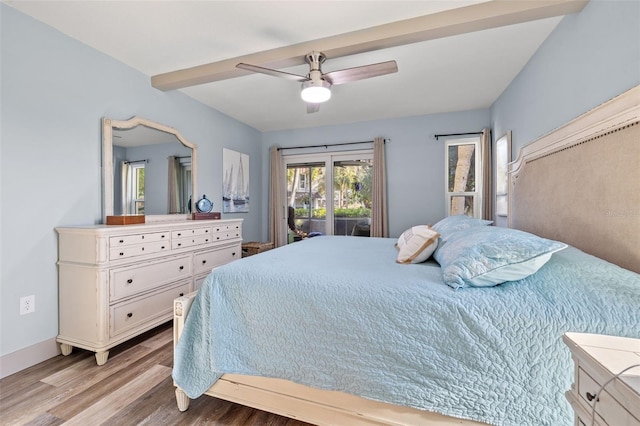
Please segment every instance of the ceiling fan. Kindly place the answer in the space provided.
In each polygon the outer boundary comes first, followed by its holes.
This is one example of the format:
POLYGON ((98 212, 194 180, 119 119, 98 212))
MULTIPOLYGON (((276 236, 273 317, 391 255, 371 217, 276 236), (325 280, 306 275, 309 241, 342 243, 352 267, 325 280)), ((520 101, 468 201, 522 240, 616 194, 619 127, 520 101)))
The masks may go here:
POLYGON ((301 98, 307 103, 307 113, 311 113, 318 112, 320 104, 330 99, 332 85, 342 84, 373 77, 398 72, 396 61, 388 61, 324 73, 321 71, 321 65, 326 59, 325 55, 321 52, 313 51, 305 56, 305 60, 309 65, 309 73, 305 76, 295 74, 244 63, 239 63, 235 66, 241 69, 302 82, 301 98))

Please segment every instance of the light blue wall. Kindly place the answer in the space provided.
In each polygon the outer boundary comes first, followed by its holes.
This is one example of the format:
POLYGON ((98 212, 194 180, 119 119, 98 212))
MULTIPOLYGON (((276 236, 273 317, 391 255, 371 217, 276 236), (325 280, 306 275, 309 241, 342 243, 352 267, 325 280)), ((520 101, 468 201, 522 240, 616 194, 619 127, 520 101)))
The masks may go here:
POLYGON ((255 206, 250 213, 232 215, 245 219, 245 238, 258 239, 261 231, 260 132, 199 103, 179 92, 162 92, 151 88, 149 77, 0 3, 1 53, 1 87, 0 180, 1 196, 0 231, 0 356, 56 337, 58 330, 57 293, 57 238, 53 228, 57 226, 101 223, 101 117, 124 119, 137 115, 171 126, 181 131, 185 138, 198 145, 199 167, 198 189, 214 202, 214 208, 220 209, 222 201, 222 147, 228 147, 249 154, 251 158, 251 193, 255 206), (32 294, 36 296, 36 311, 30 315, 19 316, 19 297, 32 294))
MULTIPOLYGON (((470 132, 479 131, 490 124, 490 113, 487 109, 462 112, 392 119, 307 129, 298 129, 263 133, 263 169, 268 172, 269 148, 274 145, 281 147, 367 141, 377 137, 383 137, 391 140, 386 145, 386 159, 388 184, 389 228, 390 236, 396 237, 413 225, 433 223, 445 216, 446 210, 444 192, 444 143, 441 138, 438 142, 432 137, 436 134, 470 132)), ((263 240, 268 236, 268 218, 265 213, 263 220, 263 240)), ((268 174, 265 175, 262 191, 268 194, 268 174)), ((263 211, 268 212, 268 200, 265 196, 263 204, 263 211)))
POLYGON ((513 151, 514 159, 521 147, 602 103, 640 83, 640 1, 591 0, 580 13, 566 16, 537 51, 528 63, 492 107, 492 127, 497 138, 510 128, 513 132, 513 151))

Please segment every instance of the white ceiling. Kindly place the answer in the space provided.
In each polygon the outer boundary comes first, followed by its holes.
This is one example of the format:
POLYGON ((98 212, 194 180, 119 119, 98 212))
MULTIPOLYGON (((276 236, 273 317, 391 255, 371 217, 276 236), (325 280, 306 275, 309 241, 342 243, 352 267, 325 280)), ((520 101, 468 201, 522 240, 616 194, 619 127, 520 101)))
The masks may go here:
MULTIPOLYGON (((333 98, 321 106, 319 113, 307 114, 305 104, 300 98, 300 83, 259 74, 245 76, 180 89, 189 96, 261 131, 289 129, 446 112, 488 108, 506 88, 562 18, 555 17, 337 58, 328 58, 323 67, 324 72, 396 59, 399 69, 398 73, 332 87, 333 98)), ((116 59, 149 76, 263 51, 482 2, 457 0, 441 1, 64 1, 3 1, 7 4, 116 59)), ((304 65, 283 70, 305 76, 309 69, 304 65)))

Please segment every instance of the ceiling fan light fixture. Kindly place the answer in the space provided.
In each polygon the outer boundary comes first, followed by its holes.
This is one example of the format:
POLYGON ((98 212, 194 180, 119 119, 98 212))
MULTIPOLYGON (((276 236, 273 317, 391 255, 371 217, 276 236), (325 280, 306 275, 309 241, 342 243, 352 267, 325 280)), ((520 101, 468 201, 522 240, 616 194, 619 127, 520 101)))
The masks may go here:
POLYGON ((310 80, 302 83, 301 97, 305 102, 312 103, 320 103, 325 102, 329 100, 331 96, 331 84, 324 80, 310 80))

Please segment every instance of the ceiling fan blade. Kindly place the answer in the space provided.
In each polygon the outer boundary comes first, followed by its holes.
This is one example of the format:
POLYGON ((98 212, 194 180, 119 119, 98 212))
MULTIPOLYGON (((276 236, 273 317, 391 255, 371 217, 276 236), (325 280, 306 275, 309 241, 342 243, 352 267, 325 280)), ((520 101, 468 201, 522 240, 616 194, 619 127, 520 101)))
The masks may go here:
POLYGON ((320 104, 318 103, 307 103, 307 113, 312 113, 319 112, 320 106, 320 104))
POLYGON ((396 61, 387 61, 384 62, 357 67, 334 71, 324 74, 323 77, 324 78, 333 85, 337 85, 373 77, 394 73, 398 71, 398 69, 396 61))
POLYGON ((243 63, 238 63, 236 66, 237 68, 259 73, 265 74, 277 77, 285 78, 291 80, 302 82, 310 80, 307 77, 272 69, 262 67, 243 63))

